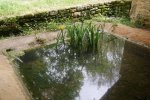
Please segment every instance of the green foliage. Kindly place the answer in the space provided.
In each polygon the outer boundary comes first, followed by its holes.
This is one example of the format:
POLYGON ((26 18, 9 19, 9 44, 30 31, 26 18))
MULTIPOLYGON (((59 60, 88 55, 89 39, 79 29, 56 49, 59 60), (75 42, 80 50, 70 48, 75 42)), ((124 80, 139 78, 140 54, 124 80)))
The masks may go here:
POLYGON ((51 22, 46 24, 48 25, 46 26, 45 26, 47 30, 58 30, 58 26, 59 24, 55 22, 51 22))
POLYGON ((56 47, 57 49, 57 45, 60 43, 66 44, 65 43, 66 32, 64 32, 65 26, 66 25, 61 25, 57 28, 60 30, 60 33, 58 34, 56 39, 57 39, 56 47))
MULTIPOLYGON (((98 49, 98 47, 101 37, 102 34, 98 31, 99 29, 100 28, 95 26, 97 25, 93 25, 90 21, 90 23, 77 23, 71 26, 67 27, 67 34, 70 39, 69 40, 70 46, 71 46, 76 49, 82 52, 87 52, 92 50, 93 51, 97 51, 98 49)), ((102 32, 103 34, 103 31, 102 32)))
MULTIPOLYGON (((41 23, 37 22, 32 24, 28 23, 26 23, 23 27, 19 26, 18 27, 19 30, 21 30, 21 32, 17 34, 25 35, 34 34, 36 34, 42 32, 55 31, 60 29, 58 27, 62 24, 66 26, 67 27, 69 27, 74 24, 73 23, 71 20, 68 19, 66 20, 62 23, 53 21, 49 22, 48 21, 44 22, 39 22, 41 23)), ((124 17, 108 17, 100 15, 96 17, 95 17, 90 20, 85 20, 84 22, 88 22, 89 24, 92 20, 93 24, 95 21, 98 22, 102 22, 106 23, 107 22, 111 23, 116 24, 120 23, 123 24, 130 26, 133 26, 134 28, 134 23, 129 20, 131 19, 124 17)), ((1 38, 6 38, 5 34, 4 37, 2 33, 0 37, 1 38)), ((11 37, 13 36, 9 34, 6 36, 11 36, 11 37)), ((75 20, 78 21, 80 20, 75 20)), ((85 27, 85 23, 84 24, 85 27)), ((81 27, 81 24, 80 25, 81 27)))
MULTIPOLYGON (((21 29, 23 32, 22 34, 24 35, 29 34, 34 34, 32 33, 36 34, 41 32, 54 31, 60 30, 58 28, 61 23, 58 23, 54 21, 50 22, 46 22, 40 23, 36 23, 32 26, 29 26, 28 24, 21 29)), ((67 25, 67 21, 66 24, 64 23, 66 25, 67 25)))

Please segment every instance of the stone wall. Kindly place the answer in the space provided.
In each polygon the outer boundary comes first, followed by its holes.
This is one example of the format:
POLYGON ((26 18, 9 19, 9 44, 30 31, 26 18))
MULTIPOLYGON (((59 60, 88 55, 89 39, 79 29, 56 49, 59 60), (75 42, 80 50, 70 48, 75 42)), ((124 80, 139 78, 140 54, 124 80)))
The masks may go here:
POLYGON ((138 27, 144 27, 142 26, 150 28, 150 0, 133 0, 132 2, 132 6, 130 14, 130 16, 138 27))
POLYGON ((71 8, 56 10, 44 12, 34 14, 30 14, 23 16, 17 16, 13 18, 9 18, 1 20, 0 21, 0 36, 4 35, 13 34, 18 34, 23 30, 21 30, 25 25, 29 25, 29 27, 31 27, 40 22, 44 22, 57 21, 59 22, 64 19, 68 19, 72 20, 77 19, 89 19, 93 16, 99 15, 99 14, 107 16, 111 16, 115 17, 120 16, 124 16, 128 17, 130 8, 131 8, 131 1, 115 1, 107 3, 101 4, 103 3, 96 4, 92 4, 84 6, 71 7, 71 8))

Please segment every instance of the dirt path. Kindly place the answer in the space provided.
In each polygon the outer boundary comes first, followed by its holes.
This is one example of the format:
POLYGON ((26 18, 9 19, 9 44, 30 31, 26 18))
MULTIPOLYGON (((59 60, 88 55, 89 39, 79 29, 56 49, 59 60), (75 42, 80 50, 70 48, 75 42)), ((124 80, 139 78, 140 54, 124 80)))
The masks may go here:
MULTIPOLYGON (((9 62, 9 60, 5 57, 7 56, 2 55, 2 52, 7 49, 12 48, 16 50, 23 50, 28 49, 32 47, 39 46, 37 45, 28 45, 31 43, 35 42, 35 36, 33 35, 29 35, 31 36, 25 36, 13 37, 8 39, 0 40, 0 100, 27 100, 29 99, 27 95, 28 94, 24 92, 24 90, 23 86, 19 80, 12 66, 9 62)), ((112 24, 106 24, 106 25, 105 29, 109 32, 115 35, 125 39, 136 43, 150 48, 150 31, 141 29, 133 28, 124 25, 120 25, 116 26, 114 30, 112 32, 112 24)), ((56 37, 58 32, 52 32, 48 33, 44 33, 40 34, 39 35, 38 37, 46 39, 48 44, 52 42, 56 37)))

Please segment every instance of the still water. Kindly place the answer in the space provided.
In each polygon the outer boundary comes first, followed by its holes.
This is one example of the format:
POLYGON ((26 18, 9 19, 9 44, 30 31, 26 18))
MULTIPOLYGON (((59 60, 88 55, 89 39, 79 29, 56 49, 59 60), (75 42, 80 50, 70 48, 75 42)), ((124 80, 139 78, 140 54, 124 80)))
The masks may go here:
POLYGON ((122 59, 121 66, 119 74, 120 74, 120 78, 118 80, 105 94, 100 100, 150 100, 150 48, 147 48, 142 46, 136 45, 132 43, 125 41, 124 50, 122 59))
MULTIPOLYGON (((18 62, 18 67, 20 71, 24 81, 29 91, 34 99, 41 100, 101 100, 99 99, 105 100, 148 100, 149 95, 146 91, 140 95, 143 91, 145 91, 145 87, 140 87, 144 89, 138 90, 140 93, 135 95, 135 99, 126 96, 128 89, 130 91, 135 88, 129 89, 133 86, 127 87, 132 83, 128 83, 128 80, 132 81, 136 81, 137 83, 142 80, 137 80, 133 78, 136 73, 129 67, 136 67, 136 62, 140 63, 145 63, 140 60, 136 60, 140 56, 141 60, 142 59, 148 59, 150 54, 148 49, 146 55, 143 56, 146 58, 141 58, 141 55, 133 56, 132 60, 128 53, 130 51, 130 47, 135 47, 134 44, 129 43, 117 38, 112 36, 106 35, 101 42, 100 51, 96 53, 92 52, 81 53, 71 48, 67 45, 62 44, 58 45, 57 50, 55 45, 46 46, 41 48, 35 49, 28 51, 26 51, 25 55, 21 56, 20 58, 24 63, 18 62), (124 87, 127 91, 121 90, 124 87), (119 92, 124 96, 120 97, 119 92), (130 76, 134 80, 130 80, 130 76), (139 98, 147 98, 145 99, 137 99, 139 98), (130 68, 128 72, 128 67, 130 68), (131 71, 131 73, 127 73, 131 71), (126 82, 124 85, 124 81, 126 82), (124 99, 122 98, 127 97, 124 99)), ((145 65, 141 64, 141 66, 145 66, 150 72, 149 65, 148 61, 145 65)), ((142 76, 148 79, 150 79, 150 75, 148 74, 142 76)), ((149 89, 150 82, 146 84, 146 88, 149 89)), ((134 49, 138 51, 138 48, 132 48, 134 49)), ((142 75, 142 70, 140 70, 141 74, 142 75)), ((140 85, 145 85, 144 83, 140 85)))

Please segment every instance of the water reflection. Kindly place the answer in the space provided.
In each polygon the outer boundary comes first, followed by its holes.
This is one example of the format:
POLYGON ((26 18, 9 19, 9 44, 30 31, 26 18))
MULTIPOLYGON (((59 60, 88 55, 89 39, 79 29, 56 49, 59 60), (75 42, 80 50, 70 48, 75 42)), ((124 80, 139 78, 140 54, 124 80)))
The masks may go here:
POLYGON ((19 63, 19 68, 21 72, 24 76, 24 80, 25 80, 28 88, 32 95, 34 99, 47 100, 97 100, 103 96, 108 89, 109 88, 118 80, 121 61, 123 50, 124 45, 124 41, 121 40, 111 36, 106 35, 101 42, 102 44, 100 48, 100 52, 98 54, 96 53, 82 53, 82 54, 70 48, 66 45, 59 45, 57 51, 56 49, 53 45, 26 52, 26 54, 20 58, 24 63, 19 63))
POLYGON ((121 77, 120 78, 107 92, 102 98, 101 100, 150 100, 150 49, 142 47, 126 41, 125 44, 123 57, 121 65, 120 73, 121 77))

